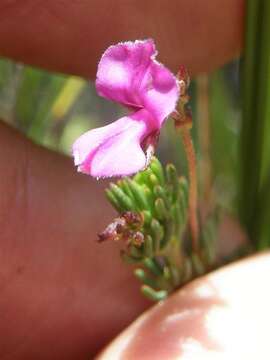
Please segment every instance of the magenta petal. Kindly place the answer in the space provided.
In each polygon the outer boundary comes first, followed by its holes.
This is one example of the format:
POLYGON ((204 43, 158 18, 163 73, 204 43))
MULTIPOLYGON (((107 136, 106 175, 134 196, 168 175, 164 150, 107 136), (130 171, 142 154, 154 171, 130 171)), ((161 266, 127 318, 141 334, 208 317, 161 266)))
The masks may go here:
POLYGON ((143 79, 148 69, 152 62, 152 58, 155 54, 155 47, 153 42, 150 38, 149 40, 130 42, 124 42, 109 47, 104 53, 98 66, 96 84, 97 92, 104 97, 130 107, 131 106, 138 108, 142 107, 141 100, 141 94, 140 90, 143 79))
POLYGON ((147 109, 158 121, 157 127, 161 127, 163 122, 175 109, 178 100, 179 94, 179 88, 177 80, 173 74, 164 66, 156 61, 153 61, 149 68, 148 72, 144 79, 146 90, 142 92, 142 100, 143 108, 147 109))
POLYGON ((105 52, 99 64, 97 74, 96 87, 99 94, 109 99, 120 103, 126 106, 136 108, 146 108, 155 118, 157 130, 161 127, 163 121, 170 113, 174 111, 179 94, 179 90, 176 78, 167 68, 155 60, 157 53, 153 41, 149 40, 122 43, 109 47, 105 52))
POLYGON ((133 174, 143 169, 146 164, 146 158, 141 146, 142 141, 151 131, 147 124, 150 116, 144 109, 128 117, 124 117, 113 123, 107 126, 89 131, 80 137, 73 145, 73 155, 79 171, 97 177, 125 176, 133 174))
POLYGON ((157 54, 153 40, 149 39, 144 41, 126 42, 117 44, 108 48, 103 55, 98 67, 96 87, 99 94, 109 99, 133 109, 134 113, 115 122, 110 125, 90 131, 80 137, 73 146, 73 153, 78 170, 96 177, 106 177, 131 175, 144 168, 149 161, 154 147, 154 141, 164 121, 175 109, 179 94, 179 88, 177 80, 171 72, 155 60, 157 54), (146 147, 147 156, 143 153, 142 146, 146 147))

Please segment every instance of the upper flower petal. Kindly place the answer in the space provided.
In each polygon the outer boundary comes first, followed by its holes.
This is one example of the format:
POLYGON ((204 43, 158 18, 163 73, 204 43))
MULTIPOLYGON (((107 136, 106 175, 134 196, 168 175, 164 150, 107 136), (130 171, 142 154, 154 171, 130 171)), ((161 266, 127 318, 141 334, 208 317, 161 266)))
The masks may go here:
POLYGON ((157 54, 153 40, 149 39, 148 40, 140 41, 119 43, 108 48, 103 55, 99 64, 97 74, 96 87, 99 94, 109 99, 120 103, 126 106, 136 108, 144 108, 151 112, 156 122, 156 128, 160 128, 164 120, 170 113, 174 111, 179 94, 178 84, 174 75, 164 66, 155 60, 157 54))
POLYGON ((144 41, 124 42, 111 46, 105 51, 98 66, 96 84, 97 92, 104 97, 122 104, 129 107, 142 108, 140 90, 143 79, 152 61, 152 57, 156 52, 153 40, 149 39, 144 41))
POLYGON ((158 122, 157 127, 161 127, 163 122, 175 109, 178 100, 179 94, 179 88, 177 80, 175 76, 164 66, 156 61, 153 61, 150 65, 146 75, 144 78, 144 84, 141 85, 145 87, 145 91, 141 91, 142 103, 143 108, 147 109, 153 116, 158 122))
POLYGON ((130 116, 124 117, 113 123, 104 127, 88 131, 76 140, 73 146, 73 154, 76 164, 81 172, 97 177, 125 176, 133 174, 143 169, 146 164, 146 158, 141 146, 143 140, 151 131, 151 127, 147 124, 151 123, 150 119, 151 115, 145 110, 140 110, 130 116))

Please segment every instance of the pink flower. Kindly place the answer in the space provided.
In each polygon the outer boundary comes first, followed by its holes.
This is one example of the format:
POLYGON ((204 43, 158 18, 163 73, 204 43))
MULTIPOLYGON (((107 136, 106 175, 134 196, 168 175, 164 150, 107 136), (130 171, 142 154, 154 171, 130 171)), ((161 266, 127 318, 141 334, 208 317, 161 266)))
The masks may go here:
POLYGON ((179 94, 179 90, 177 80, 169 70, 155 60, 157 54, 153 40, 149 39, 144 41, 126 42, 111 46, 104 53, 98 66, 96 85, 97 91, 101 96, 122 104, 130 110, 130 114, 106 126, 89 131, 79 137, 73 145, 73 156, 79 171, 97 177, 125 176, 133 174, 145 168, 147 165, 163 122, 175 109, 179 94))

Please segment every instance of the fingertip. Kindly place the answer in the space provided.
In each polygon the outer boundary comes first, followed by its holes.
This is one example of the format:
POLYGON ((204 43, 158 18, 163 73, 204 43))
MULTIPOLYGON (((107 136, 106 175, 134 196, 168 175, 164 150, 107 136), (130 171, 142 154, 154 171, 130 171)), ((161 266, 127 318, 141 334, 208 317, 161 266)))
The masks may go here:
POLYGON ((172 296, 166 301, 155 306, 145 313, 126 330, 100 355, 99 360, 118 359, 187 359, 191 360, 204 359, 253 359, 257 358, 264 359, 270 358, 270 353, 268 335, 268 326, 270 319, 270 313, 268 306, 270 299, 270 291, 266 286, 270 271, 270 254, 266 253, 231 265, 199 279, 191 283, 172 296))

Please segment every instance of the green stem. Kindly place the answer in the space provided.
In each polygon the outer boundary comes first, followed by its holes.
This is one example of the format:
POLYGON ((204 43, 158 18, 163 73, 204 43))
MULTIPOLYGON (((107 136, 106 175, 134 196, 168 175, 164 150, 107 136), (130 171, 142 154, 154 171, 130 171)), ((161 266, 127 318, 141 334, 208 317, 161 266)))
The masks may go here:
POLYGON ((266 142, 266 128, 268 113, 268 108, 267 99, 270 94, 269 82, 270 38, 270 2, 267 0, 247 0, 245 47, 243 69, 242 89, 243 93, 243 121, 241 137, 241 160, 240 164, 241 168, 240 179, 240 217, 247 230, 252 241, 258 244, 260 241, 259 237, 260 231, 260 220, 258 217, 260 205, 260 191, 262 183, 263 163, 264 146, 266 142))
MULTIPOLYGON (((263 0, 262 15, 261 50, 261 59, 259 76, 260 84, 258 90, 258 119, 261 119, 262 125, 261 132, 262 130, 262 141, 261 145, 262 149, 262 167, 260 177, 260 194, 265 187, 270 171, 270 4, 269 0, 263 0)), ((259 194, 256 209, 256 214, 261 213, 261 217, 257 215, 256 222, 257 226, 255 235, 258 240, 258 248, 263 249, 270 246, 270 231, 268 230, 265 237, 263 233, 264 221, 266 217, 266 213, 269 208, 269 203, 267 203, 268 207, 263 213, 262 210, 265 206, 266 198, 259 194)), ((266 228, 269 228, 268 223, 266 228)))

